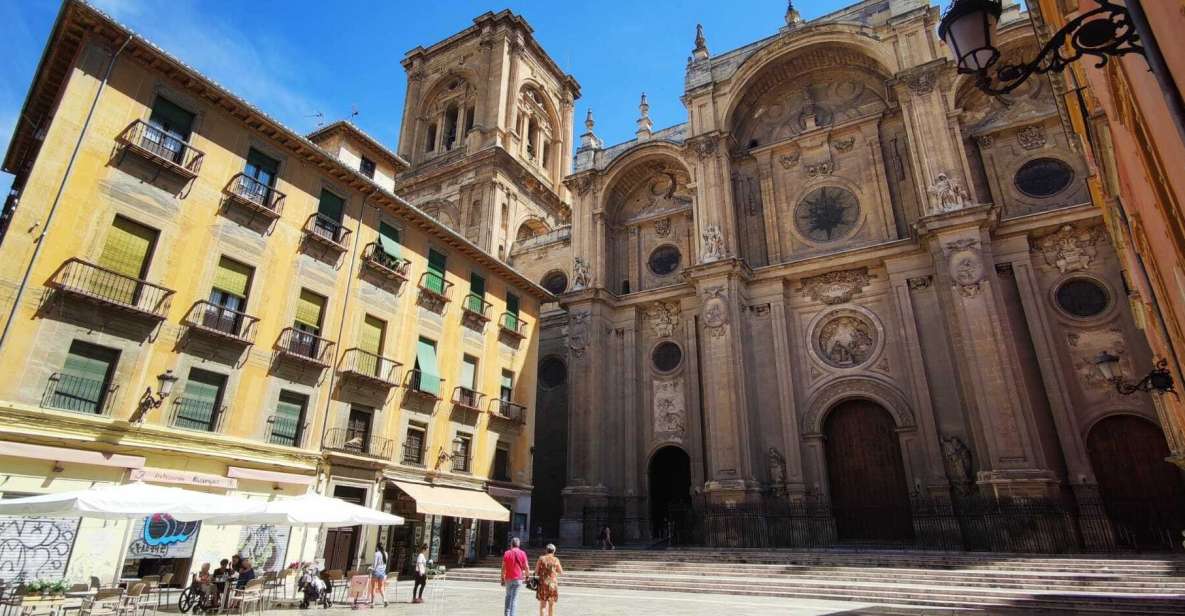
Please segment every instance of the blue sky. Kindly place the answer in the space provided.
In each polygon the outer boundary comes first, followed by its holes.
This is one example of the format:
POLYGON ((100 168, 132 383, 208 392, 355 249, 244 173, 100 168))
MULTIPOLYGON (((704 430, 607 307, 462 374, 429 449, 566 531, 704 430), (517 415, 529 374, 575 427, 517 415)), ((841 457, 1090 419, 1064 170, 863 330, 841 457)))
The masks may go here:
MULTIPOLYGON (((421 1, 366 1, 258 0, 248 3, 226 0, 93 0, 101 9, 299 132, 309 132, 317 126, 317 112, 328 121, 347 117, 357 108, 356 124, 394 149, 397 140, 407 77, 399 63, 406 51, 418 45, 427 46, 468 26, 480 13, 508 8, 528 19, 536 37, 562 69, 576 76, 584 95, 576 103, 577 135, 586 110, 591 106, 597 121, 596 133, 610 145, 633 137, 640 93, 646 91, 656 129, 683 121, 686 113, 680 101, 686 60, 693 46, 695 23, 703 23, 710 51, 719 53, 775 33, 783 24, 784 0, 692 0, 676 2, 601 0, 593 2, 517 1, 494 3, 467 0, 421 1)), ((5 151, 39 58, 60 5, 54 0, 0 0, 0 31, 6 52, 0 55, 0 152, 5 151)), ((797 0, 796 6, 806 20, 836 10, 856 0, 797 0)), ((6 193, 12 177, 0 173, 0 194, 6 193)))

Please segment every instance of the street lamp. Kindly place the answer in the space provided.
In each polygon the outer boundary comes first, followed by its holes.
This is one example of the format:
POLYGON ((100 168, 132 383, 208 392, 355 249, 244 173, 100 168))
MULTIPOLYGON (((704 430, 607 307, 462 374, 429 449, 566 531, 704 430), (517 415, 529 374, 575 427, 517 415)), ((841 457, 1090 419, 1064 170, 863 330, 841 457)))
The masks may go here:
POLYGON ((1134 385, 1127 382, 1117 370, 1120 358, 1104 350, 1092 360, 1099 373, 1105 380, 1114 384, 1118 392, 1123 395, 1129 395, 1139 391, 1144 392, 1169 393, 1178 394, 1174 389, 1174 380, 1167 367, 1167 361, 1163 359, 1159 360, 1151 371, 1142 379, 1134 385))
POLYGON ((1144 52, 1126 6, 1107 0, 1095 0, 1099 7, 1081 14, 1070 20, 1058 31, 1052 35, 1035 59, 1027 62, 997 64, 1001 54, 996 45, 996 31, 1002 11, 1001 0, 954 0, 941 20, 938 31, 940 37, 954 52, 958 73, 977 75, 976 86, 990 95, 1006 94, 1017 88, 1031 75, 1063 71, 1065 67, 1086 55, 1094 56, 1101 68, 1113 56, 1144 52))
POLYGON ((132 419, 133 424, 142 420, 144 415, 150 410, 158 408, 163 404, 164 400, 170 396, 174 385, 178 379, 170 368, 157 376, 158 382, 158 393, 154 396, 150 387, 146 388, 145 392, 141 398, 137 409, 132 419))

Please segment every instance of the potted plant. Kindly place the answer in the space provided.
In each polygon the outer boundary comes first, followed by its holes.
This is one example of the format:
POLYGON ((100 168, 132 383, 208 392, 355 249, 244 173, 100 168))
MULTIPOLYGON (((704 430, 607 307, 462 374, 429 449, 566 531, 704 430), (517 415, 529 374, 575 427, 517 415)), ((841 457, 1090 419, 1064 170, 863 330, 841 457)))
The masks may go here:
POLYGON ((24 585, 23 595, 26 597, 39 597, 43 599, 54 599, 62 597, 68 588, 68 586, 64 580, 51 581, 45 580, 34 580, 24 585))

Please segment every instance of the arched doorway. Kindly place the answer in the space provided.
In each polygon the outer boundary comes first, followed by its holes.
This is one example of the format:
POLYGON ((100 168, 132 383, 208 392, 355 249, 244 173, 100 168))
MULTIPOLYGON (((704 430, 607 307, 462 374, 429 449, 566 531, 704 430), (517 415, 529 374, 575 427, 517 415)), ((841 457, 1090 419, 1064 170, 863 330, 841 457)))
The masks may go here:
POLYGON ((683 449, 673 446, 667 446, 661 448, 653 454, 649 466, 648 479, 650 503, 651 536, 657 538, 669 537, 671 523, 678 523, 683 516, 677 515, 680 510, 686 511, 690 504, 691 473, 689 456, 683 449))
POLYGON ((1160 428, 1151 422, 1133 415, 1114 415, 1100 420, 1090 431, 1087 441, 1088 453, 1097 478, 1104 506, 1117 532, 1116 540, 1124 544, 1145 548, 1171 548, 1185 526, 1185 482, 1178 468, 1165 460, 1170 455, 1165 438, 1160 428))
POLYGON ((842 541, 889 542, 911 541, 913 537, 912 520, 907 482, 896 427, 892 416, 878 404, 864 400, 851 400, 838 404, 828 415, 824 426, 826 456, 832 509, 838 537, 842 541))

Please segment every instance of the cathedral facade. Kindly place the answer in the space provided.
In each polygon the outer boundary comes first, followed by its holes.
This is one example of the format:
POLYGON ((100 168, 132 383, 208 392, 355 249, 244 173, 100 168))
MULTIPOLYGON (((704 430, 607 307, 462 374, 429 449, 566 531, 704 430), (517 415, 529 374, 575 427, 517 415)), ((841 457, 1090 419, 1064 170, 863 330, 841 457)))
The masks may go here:
MULTIPOLYGON (((635 139, 611 146, 598 139, 590 112, 577 144, 571 138, 576 81, 558 71, 518 18, 502 14, 477 18, 474 27, 430 48, 413 50, 405 62, 411 81, 399 153, 413 164, 400 182, 404 195, 561 297, 542 317, 532 529, 571 544, 589 540, 590 512, 617 512, 602 521, 626 541, 653 541, 673 533, 674 510, 701 504, 728 509, 808 502, 825 504, 827 533, 839 541, 918 541, 917 502, 976 497, 1085 503, 1102 499, 1118 533, 1135 510, 1182 511, 1185 489, 1169 455, 1152 396, 1121 394, 1096 366, 1098 356, 1117 356, 1120 373, 1138 380, 1154 363, 1130 313, 1123 275, 1088 193, 1089 164, 1062 118, 1064 84, 1038 77, 1006 96, 990 98, 958 74, 935 32, 940 10, 925 0, 868 0, 807 22, 791 7, 775 35, 717 54, 700 28, 685 70, 685 123, 655 129, 643 95, 635 139)), ((1015 5, 1005 12, 998 45, 1007 54, 1032 55, 1039 46, 1027 17, 1015 5)))

